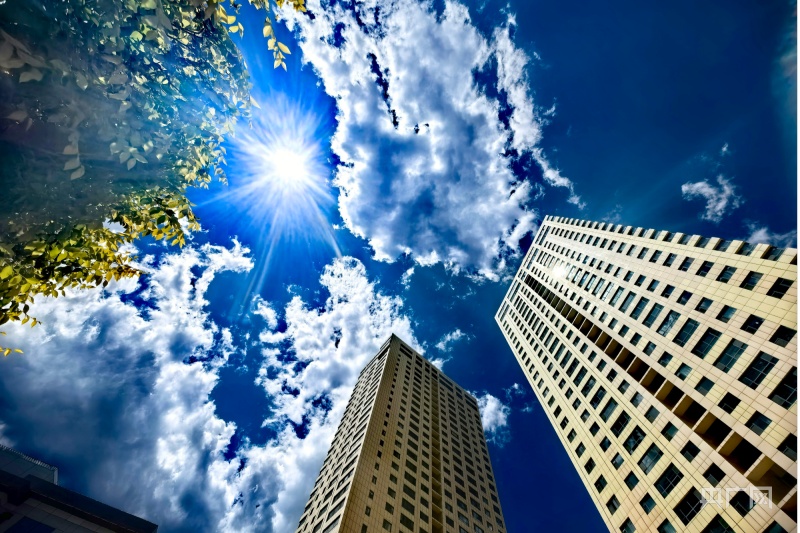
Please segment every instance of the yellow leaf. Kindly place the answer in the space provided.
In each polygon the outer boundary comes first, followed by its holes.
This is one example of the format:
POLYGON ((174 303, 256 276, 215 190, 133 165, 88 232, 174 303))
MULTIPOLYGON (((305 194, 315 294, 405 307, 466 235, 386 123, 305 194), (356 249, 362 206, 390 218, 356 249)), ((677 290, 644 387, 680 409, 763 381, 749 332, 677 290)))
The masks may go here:
POLYGON ((62 153, 65 155, 77 155, 78 153, 78 146, 74 144, 68 144, 64 149, 62 153))
POLYGON ((39 70, 35 68, 30 69, 24 72, 20 75, 20 83, 24 83, 30 81, 41 81, 43 77, 43 73, 39 70))
POLYGON ((63 170, 67 171, 76 169, 80 166, 80 162, 79 158, 75 157, 77 158, 70 160, 65 163, 63 170))
POLYGON ((274 68, 276 68, 280 65, 282 64, 282 60, 280 58, 276 58, 274 61, 274 68))
POLYGON ((21 122, 27 118, 28 116, 27 112, 23 110, 17 110, 8 115, 6 118, 19 122, 21 122))
POLYGON ((82 165, 70 175, 70 179, 74 180, 75 179, 81 178, 85 173, 85 167, 82 165))
POLYGON ((137 162, 136 159, 132 158, 128 160, 127 165, 127 169, 130 170, 135 166, 137 162))
POLYGON ((277 44, 279 49, 283 52, 287 54, 289 54, 291 53, 288 47, 282 43, 278 42, 277 44))

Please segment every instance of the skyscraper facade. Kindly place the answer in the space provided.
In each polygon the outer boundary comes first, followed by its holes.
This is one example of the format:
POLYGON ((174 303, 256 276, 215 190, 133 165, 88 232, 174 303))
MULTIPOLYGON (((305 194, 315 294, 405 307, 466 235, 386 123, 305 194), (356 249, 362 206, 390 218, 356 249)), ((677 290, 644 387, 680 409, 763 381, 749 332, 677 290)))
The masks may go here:
POLYGON ((389 532, 402 533, 465 533, 506 532, 476 399, 393 334, 362 371, 301 518, 296 533, 340 532, 355 533, 389 532))
POLYGON ((550 421, 610 531, 796 532, 797 492, 797 307, 797 250, 553 216, 545 218, 495 317, 550 421))

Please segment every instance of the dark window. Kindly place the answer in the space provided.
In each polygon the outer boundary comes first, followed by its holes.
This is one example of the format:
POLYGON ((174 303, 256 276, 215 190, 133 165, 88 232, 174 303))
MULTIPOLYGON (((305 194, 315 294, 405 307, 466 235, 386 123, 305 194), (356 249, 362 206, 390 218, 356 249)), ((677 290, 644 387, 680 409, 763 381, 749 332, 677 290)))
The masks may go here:
POLYGON ((700 324, 698 321, 690 318, 686 322, 672 341, 679 346, 686 346, 686 344, 692 336, 692 335, 700 324))
POLYGON ((661 476, 657 480, 654 486, 663 497, 666 497, 678 484, 684 476, 674 464, 670 464, 661 476))
POLYGON ((677 433, 679 429, 671 423, 668 422, 662 431, 661 434, 667 438, 667 440, 672 440, 677 433))
POLYGON ((677 371, 676 370, 675 374, 679 379, 684 380, 687 378, 690 373, 692 369, 689 366, 685 364, 681 364, 677 371))
POLYGON ((751 388, 756 389, 766 376, 777 363, 777 359, 761 351, 756 358, 748 367, 739 379, 739 381, 751 388))
POLYGON ((796 402, 797 390, 797 384, 798 380, 797 375, 797 368, 793 367, 787 374, 774 390, 769 397, 773 401, 782 407, 788 409, 796 402))
POLYGON ((770 425, 771 419, 762 414, 756 411, 751 417, 745 425, 757 434, 761 435, 766 428, 770 425))
POLYGON ((629 454, 633 454, 633 453, 643 441, 646 435, 644 431, 637 425, 631 432, 625 440, 623 447, 629 454))
POLYGON ((786 347, 796 334, 796 330, 789 328, 785 326, 779 326, 775 332, 770 339, 770 343, 771 342, 783 347, 786 347))
POLYGON ((747 492, 739 490, 735 495, 730 498, 729 503, 741 516, 745 516, 755 505, 754 501, 750 497, 747 492))
POLYGON ((657 418, 659 414, 659 412, 657 408, 651 406, 647 411, 645 414, 646 418, 651 422, 654 422, 657 418))
POLYGON ((773 521, 769 527, 763 532, 765 533, 788 533, 781 525, 774 521, 773 521))
POLYGON ((729 526, 727 522, 721 517, 719 515, 715 515, 715 516, 704 529, 703 529, 701 533, 735 533, 735 530, 729 526))
POLYGON ((727 323, 735 315, 736 309, 729 306, 725 305, 717 316, 717 319, 723 322, 727 323))
POLYGON ((793 282, 790 280, 782 278, 778 278, 774 283, 770 289, 768 290, 767 295, 777 298, 782 298, 791 286, 793 282))
POLYGON ((692 353, 703 359, 713 347, 719 338, 721 333, 709 327, 692 350, 692 353))
POLYGON ((580 442, 578 446, 576 449, 576 454, 579 458, 585 451, 585 446, 581 443, 580 442))
POLYGON ((657 280, 653 280, 648 284, 647 291, 654 292, 652 291, 656 291, 655 290, 659 284, 659 281, 657 280))
POLYGON ((644 275, 640 275, 636 278, 638 279, 634 282, 635 286, 641 286, 646 278, 644 275))
POLYGON ((676 530, 668 520, 664 520, 658 527, 657 529, 657 533, 676 533, 676 530))
POLYGON ((598 433, 599 429, 599 425, 595 422, 595 424, 594 422, 590 428, 590 431, 592 435, 596 435, 598 433))
POLYGON ((636 529, 634 525, 631 521, 630 518, 626 518, 625 520, 620 527, 620 532, 623 533, 635 533, 636 529))
POLYGON ((623 411, 617 418, 613 424, 610 429, 613 434, 618 437, 630 421, 630 417, 627 413, 623 411))
POLYGON ((654 263, 659 259, 662 253, 661 251, 656 250, 652 255, 649 260, 649 262, 654 263))
POLYGON ((744 242, 736 252, 736 254, 740 255, 749 256, 755 248, 755 245, 745 242, 744 242))
POLYGON ((727 283, 732 277, 736 270, 736 267, 725 266, 716 279, 718 281, 723 283, 727 283))
POLYGON ((585 470, 586 468, 587 473, 591 473, 594 468, 596 465, 594 461, 590 458, 585 465, 585 470))
POLYGON ((750 315, 746 320, 742 326, 741 329, 746 332, 751 333, 755 333, 763 323, 764 319, 755 315, 750 315))
POLYGON ((748 345, 738 340, 732 339, 715 362, 713 365, 727 373, 734 365, 743 352, 746 350, 748 345))
POLYGON ((639 317, 642 312, 649 302, 649 298, 641 297, 637 303, 635 307, 630 316, 635 320, 639 317))
POLYGON ((611 446, 611 442, 608 437, 604 437, 601 442, 600 446, 603 451, 609 450, 607 449, 611 446))
POLYGON ((762 275, 761 273, 751 271, 747 275, 744 280, 739 287, 749 290, 753 290, 761 279, 762 275))
POLYGON ((683 291, 679 297, 677 301, 679 304, 683 305, 687 303, 692 296, 692 293, 688 291, 683 291))
POLYGON ((624 460, 621 455, 618 453, 612 458, 611 462, 615 469, 619 469, 624 462, 624 460))
POLYGON ((633 472, 631 472, 625 477, 624 481, 628 488, 632 489, 637 485, 639 480, 638 479, 633 472))
POLYGON ((779 451, 794 461, 798 460, 797 459, 797 438, 795 435, 789 434, 784 440, 778 447, 779 451))
POLYGON ((663 265, 668 267, 672 265, 677 256, 676 254, 672 253, 670 253, 665 260, 663 264, 663 265))
POLYGON ((640 504, 646 514, 650 514, 649 513, 655 506, 655 502, 649 494, 645 494, 641 501, 640 499, 640 504))
POLYGON ((663 336, 666 336, 680 317, 680 313, 673 311, 669 311, 668 315, 657 329, 657 333, 663 336))
POLYGON ((727 250, 727 249, 731 243, 731 241, 722 239, 720 239, 717 243, 714 248, 715 251, 723 251, 727 250))
POLYGON ((626 296, 623 302, 620 307, 620 311, 622 312, 626 312, 628 308, 635 298, 635 293, 631 292, 629 292, 626 296))
POLYGON ((693 262, 692 258, 686 257, 679 267, 679 271, 683 271, 684 272, 688 271, 690 267, 693 262))
POLYGON ((706 395, 713 388, 714 382, 709 379, 705 377, 702 377, 694 389, 704 395, 706 395))
POLYGON ((706 480, 713 486, 715 487, 722 481, 725 476, 724 471, 716 465, 712 464, 705 472, 703 475, 706 480))
POLYGON ((680 453, 690 462, 698 455, 700 451, 698 447, 693 443, 690 440, 683 448, 680 453))
POLYGON ((636 392, 631 399, 631 403, 636 407, 638 407, 643 400, 643 396, 640 393, 636 392))
POLYGON ((641 458, 638 463, 639 466, 645 474, 648 474, 653 468, 661 457, 662 457, 663 453, 655 444, 652 444, 641 458))
POLYGON ((784 249, 771 246, 769 246, 767 250, 761 258, 774 261, 777 261, 780 257, 784 251, 784 249))
POLYGON ((665 353, 658 359, 658 363, 662 366, 665 367, 669 364, 673 357, 672 355, 667 352, 663 352, 665 353))
POLYGON ((720 408, 724 411, 730 414, 737 408, 741 400, 730 393, 726 393, 726 395, 722 399, 719 404, 720 408))
POLYGON ((644 349, 644 353, 648 355, 652 354, 656 346, 653 342, 648 342, 645 347, 644 349))
POLYGON ((600 413, 600 417, 603 421, 607 421, 613 413, 616 408, 619 404, 613 399, 609 399, 609 400, 604 408, 600 413))
POLYGON ((607 485, 605 478, 601 475, 596 481, 594 485, 598 493, 602 492, 603 490, 607 485))
POLYGON ((698 490, 692 488, 677 505, 674 509, 674 511, 684 525, 687 525, 699 512, 703 506, 703 501, 702 496, 698 490))
POLYGON ((674 290, 675 287, 671 285, 667 285, 663 290, 661 294, 664 298, 669 298, 674 290))
POLYGON ((647 327, 651 327, 663 309, 663 305, 655 303, 652 308, 642 323, 647 327))
POLYGON ((609 511, 612 515, 616 512, 620 505, 619 502, 615 496, 613 496, 607 501, 606 505, 609 511))
POLYGON ((704 261, 696 273, 696 275, 703 277, 705 277, 711 269, 713 267, 714 263, 709 261, 704 261))
POLYGON ((713 302, 713 301, 708 298, 703 297, 695 308, 695 310, 699 311, 701 313, 705 313, 709 308, 713 302))

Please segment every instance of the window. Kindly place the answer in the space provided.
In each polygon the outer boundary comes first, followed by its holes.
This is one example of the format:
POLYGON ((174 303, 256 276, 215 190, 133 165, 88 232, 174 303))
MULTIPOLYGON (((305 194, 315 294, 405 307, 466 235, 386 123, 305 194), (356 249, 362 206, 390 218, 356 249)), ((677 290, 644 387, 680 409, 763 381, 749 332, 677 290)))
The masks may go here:
POLYGON ((729 322, 730 319, 735 315, 736 309, 729 306, 725 305, 717 316, 716 318, 721 321, 725 323, 729 322))
POLYGON ((663 453, 654 443, 648 449, 640 460, 639 459, 638 465, 642 470, 647 475, 653 468, 661 457, 662 457, 663 453))
POLYGON ((662 254, 662 252, 658 250, 656 250, 652 255, 649 260, 649 262, 654 263, 659 259, 662 254))
POLYGON ((736 252, 736 254, 740 255, 749 256, 755 248, 755 245, 750 243, 744 242, 736 252))
POLYGON ((784 249, 771 246, 769 246, 767 250, 762 257, 762 259, 772 260, 773 261, 777 261, 784 251, 784 249))
POLYGON ((622 457, 618 452, 612 459, 611 462, 615 469, 619 469, 622 465, 624 463, 624 459, 622 457))
POLYGON ((703 297, 705 298, 701 298, 700 302, 698 304, 695 308, 695 310, 699 311, 701 313, 705 313, 709 308, 713 302, 713 301, 708 298, 703 297))
POLYGON ((657 333, 665 337, 680 317, 680 314, 674 311, 669 311, 668 315, 657 329, 657 333))
POLYGON ((647 291, 654 292, 652 291, 656 291, 655 290, 659 284, 659 281, 657 280, 653 280, 648 284, 647 291))
POLYGON ((689 366, 685 364, 681 364, 677 371, 676 370, 675 374, 679 379, 684 380, 687 378, 690 373, 692 369, 689 366))
POLYGON ((576 436, 576 432, 573 428, 569 433, 567 438, 568 438, 569 441, 572 442, 576 436))
POLYGON ((647 419, 651 422, 655 421, 659 414, 659 412, 657 408, 651 406, 647 411, 645 415, 647 419))
POLYGON ((698 513, 702 508, 704 506, 702 496, 696 489, 692 488, 674 509, 674 511, 684 525, 687 525, 698 513))
POLYGON ((646 514, 650 514, 649 513, 655 506, 655 502, 649 494, 645 494, 641 501, 640 499, 640 504, 646 514))
POLYGON ((671 423, 668 422, 664 428, 661 433, 668 440, 672 440, 678 432, 678 428, 671 423))
POLYGON ((692 353, 703 359, 713 347, 719 338, 721 333, 709 327, 692 350, 692 353))
POLYGON ((613 424, 610 429, 613 435, 619 437, 622 432, 630 421, 630 417, 627 413, 623 411, 617 418, 613 424))
POLYGON ((679 271, 687 272, 693 262, 692 258, 686 257, 679 267, 679 271))
POLYGON ((600 446, 603 451, 607 451, 610 446, 611 446, 611 441, 607 438, 609 437, 604 437, 601 442, 600 446))
POLYGON ((673 253, 669 253, 663 264, 664 266, 669 267, 672 265, 677 257, 677 255, 673 253))
POLYGON ((586 468, 587 473, 591 473, 594 468, 596 465, 594 461, 590 458, 585 465, 585 470, 586 468))
POLYGON ((578 446, 576 449, 576 455, 580 458, 585 451, 585 446, 581 443, 580 442, 578 446))
POLYGON ((737 408, 741 400, 730 393, 726 393, 726 394, 722 399, 719 404, 720 408, 724 411, 730 414, 737 408))
POLYGON ((620 329, 620 336, 624 338, 628 331, 629 331, 629 327, 627 325, 623 325, 620 329))
POLYGON ((699 325, 699 322, 689 318, 672 341, 678 345, 683 347, 688 341, 699 325))
POLYGON ((774 333, 769 341, 783 347, 786 347, 796 334, 796 330, 791 329, 785 326, 779 326, 775 333, 774 333))
POLYGON ((766 376, 777 363, 777 359, 761 351, 756 358, 748 367, 739 379, 739 381, 751 388, 756 389, 766 376))
POLYGON ((662 305, 656 303, 652 308, 642 323, 647 327, 651 327, 657 318, 660 313, 663 309, 662 305))
POLYGON ((600 418, 604 421, 608 421, 608 420, 618 405, 618 403, 613 399, 609 399, 606 405, 600 414, 600 418))
POLYGON ((391 532, 392 530, 392 525, 389 521, 384 519, 383 522, 382 526, 384 530, 391 532))
POLYGON ((701 277, 705 277, 711 269, 713 267, 714 263, 709 261, 704 261, 696 273, 696 275, 697 275, 701 277))
POLYGON ((798 380, 797 375, 797 368, 793 367, 787 374, 770 395, 769 398, 782 407, 788 409, 796 402, 797 390, 797 384, 798 380))
POLYGON ((640 393, 636 392, 633 396, 631 400, 631 403, 636 407, 638 407, 643 400, 643 396, 640 393))
POLYGON ((714 386, 714 382, 709 379, 703 376, 695 387, 695 391, 696 390, 705 396, 714 386))
POLYGON ((798 460, 797 459, 797 437, 791 434, 790 433, 778 447, 777 449, 782 453, 794 461, 798 460))
POLYGON ((751 417, 745 425, 757 434, 761 435, 766 428, 770 425, 771 419, 762 414, 756 411, 751 417))
POLYGON ((727 373, 735 364, 742 353, 746 350, 748 345, 738 340, 732 339, 715 362, 713 365, 727 373))
POLYGON ((676 533, 676 530, 668 520, 664 520, 658 527, 657 529, 657 533, 676 533))
POLYGON ((722 270, 715 280, 723 283, 727 283, 732 277, 736 270, 736 267, 724 266, 722 270))
POLYGON ((741 329, 746 332, 751 334, 756 332, 763 323, 764 319, 755 315, 750 315, 746 320, 742 326, 741 329))
MULTIPOLYGON (((729 503, 741 516, 745 516, 755 505, 754 501, 750 497, 746 491, 739 491, 729 499, 729 503)), ((731 528, 727 531, 733 531, 731 528)))
POLYGON ((635 286, 641 286, 646 278, 644 275, 639 275, 635 283, 635 286))
POLYGON ((668 496, 670 493, 678 484, 682 480, 684 476, 676 466, 672 462, 657 480, 654 485, 660 494, 664 497, 668 496))
POLYGON ((598 424, 595 421, 590 428, 590 431, 592 435, 596 435, 600 429, 598 424))
POLYGON ((672 359, 673 357, 672 355, 666 352, 664 352, 664 354, 659 358, 658 362, 661 366, 666 367, 672 359))
POLYGON ((778 278, 774 283, 768 291, 766 295, 777 298, 782 298, 791 286, 793 281, 786 279, 782 278, 778 278))
POLYGON ((682 448, 681 453, 690 463, 698 455, 700 451, 698 447, 693 443, 690 441, 682 448))
POLYGON ((630 316, 635 320, 638 319, 640 315, 649 302, 649 299, 645 298, 646 297, 641 297, 637 303, 635 307, 630 316))
POLYGON ((598 493, 602 492, 603 490, 607 485, 605 478, 601 475, 596 481, 594 485, 598 493))
POLYGON ((629 292, 626 296, 623 302, 620 307, 620 311, 622 312, 626 312, 628 308, 636 296, 634 292, 629 292))
POLYGON ((625 477, 624 481, 628 488, 632 490, 638 483, 639 481, 638 479, 633 472, 631 472, 625 477))
POLYGON ((617 510, 620 506, 620 504, 616 497, 617 496, 613 496, 607 501, 606 505, 610 513, 613 515, 617 510))
POLYGON ((661 294, 664 298, 669 298, 673 292, 675 287, 671 285, 667 285, 663 290, 661 294))
POLYGON ((677 301, 679 304, 684 305, 689 301, 692 296, 692 293, 688 291, 683 291, 679 297, 677 301))
POLYGON ((764 532, 765 533, 788 533, 782 526, 775 521, 773 521, 770 525, 764 532))
POLYGON ((722 481, 725 476, 724 471, 716 465, 712 464, 705 472, 703 475, 706 480, 714 487, 715 487, 722 481))
POLYGON ((652 353, 656 347, 655 343, 651 342, 648 342, 645 347, 644 349, 644 353, 648 355, 652 354, 652 353))
POLYGON ((625 520, 620 527, 620 532, 623 533, 635 533, 636 529, 632 522, 631 522, 630 518, 626 518, 625 520))
POLYGON ((631 339, 631 341, 630 341, 632 345, 636 346, 641 339, 641 335, 639 333, 635 333, 631 339))
POLYGON ((761 279, 762 275, 761 273, 751 271, 747 275, 743 281, 740 285, 740 287, 749 290, 753 290, 761 279))

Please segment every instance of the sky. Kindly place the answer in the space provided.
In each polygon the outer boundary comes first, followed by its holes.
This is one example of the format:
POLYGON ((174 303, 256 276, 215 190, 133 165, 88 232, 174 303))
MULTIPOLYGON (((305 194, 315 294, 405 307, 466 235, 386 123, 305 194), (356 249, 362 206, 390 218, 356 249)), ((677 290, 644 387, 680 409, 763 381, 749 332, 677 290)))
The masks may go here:
POLYGON ((0 442, 59 467, 60 484, 158 523, 162 532, 293 532, 361 368, 392 332, 400 336, 478 398, 508 531, 603 531, 603 523, 492 317, 543 215, 557 215, 797 247, 796 5, 781 2, 669 3, 658 5, 629 1, 581 4, 538 0, 499 2, 308 0, 308 15, 286 13, 277 35, 291 48, 286 70, 275 71, 260 30, 262 15, 243 7, 244 36, 235 38, 250 68, 258 108, 227 143, 229 184, 191 193, 202 227, 182 250, 145 240, 134 244, 144 276, 56 299, 38 298, 31 312, 43 323, 32 329, 11 326, 7 332, 26 353, 0 360, 0 442))

